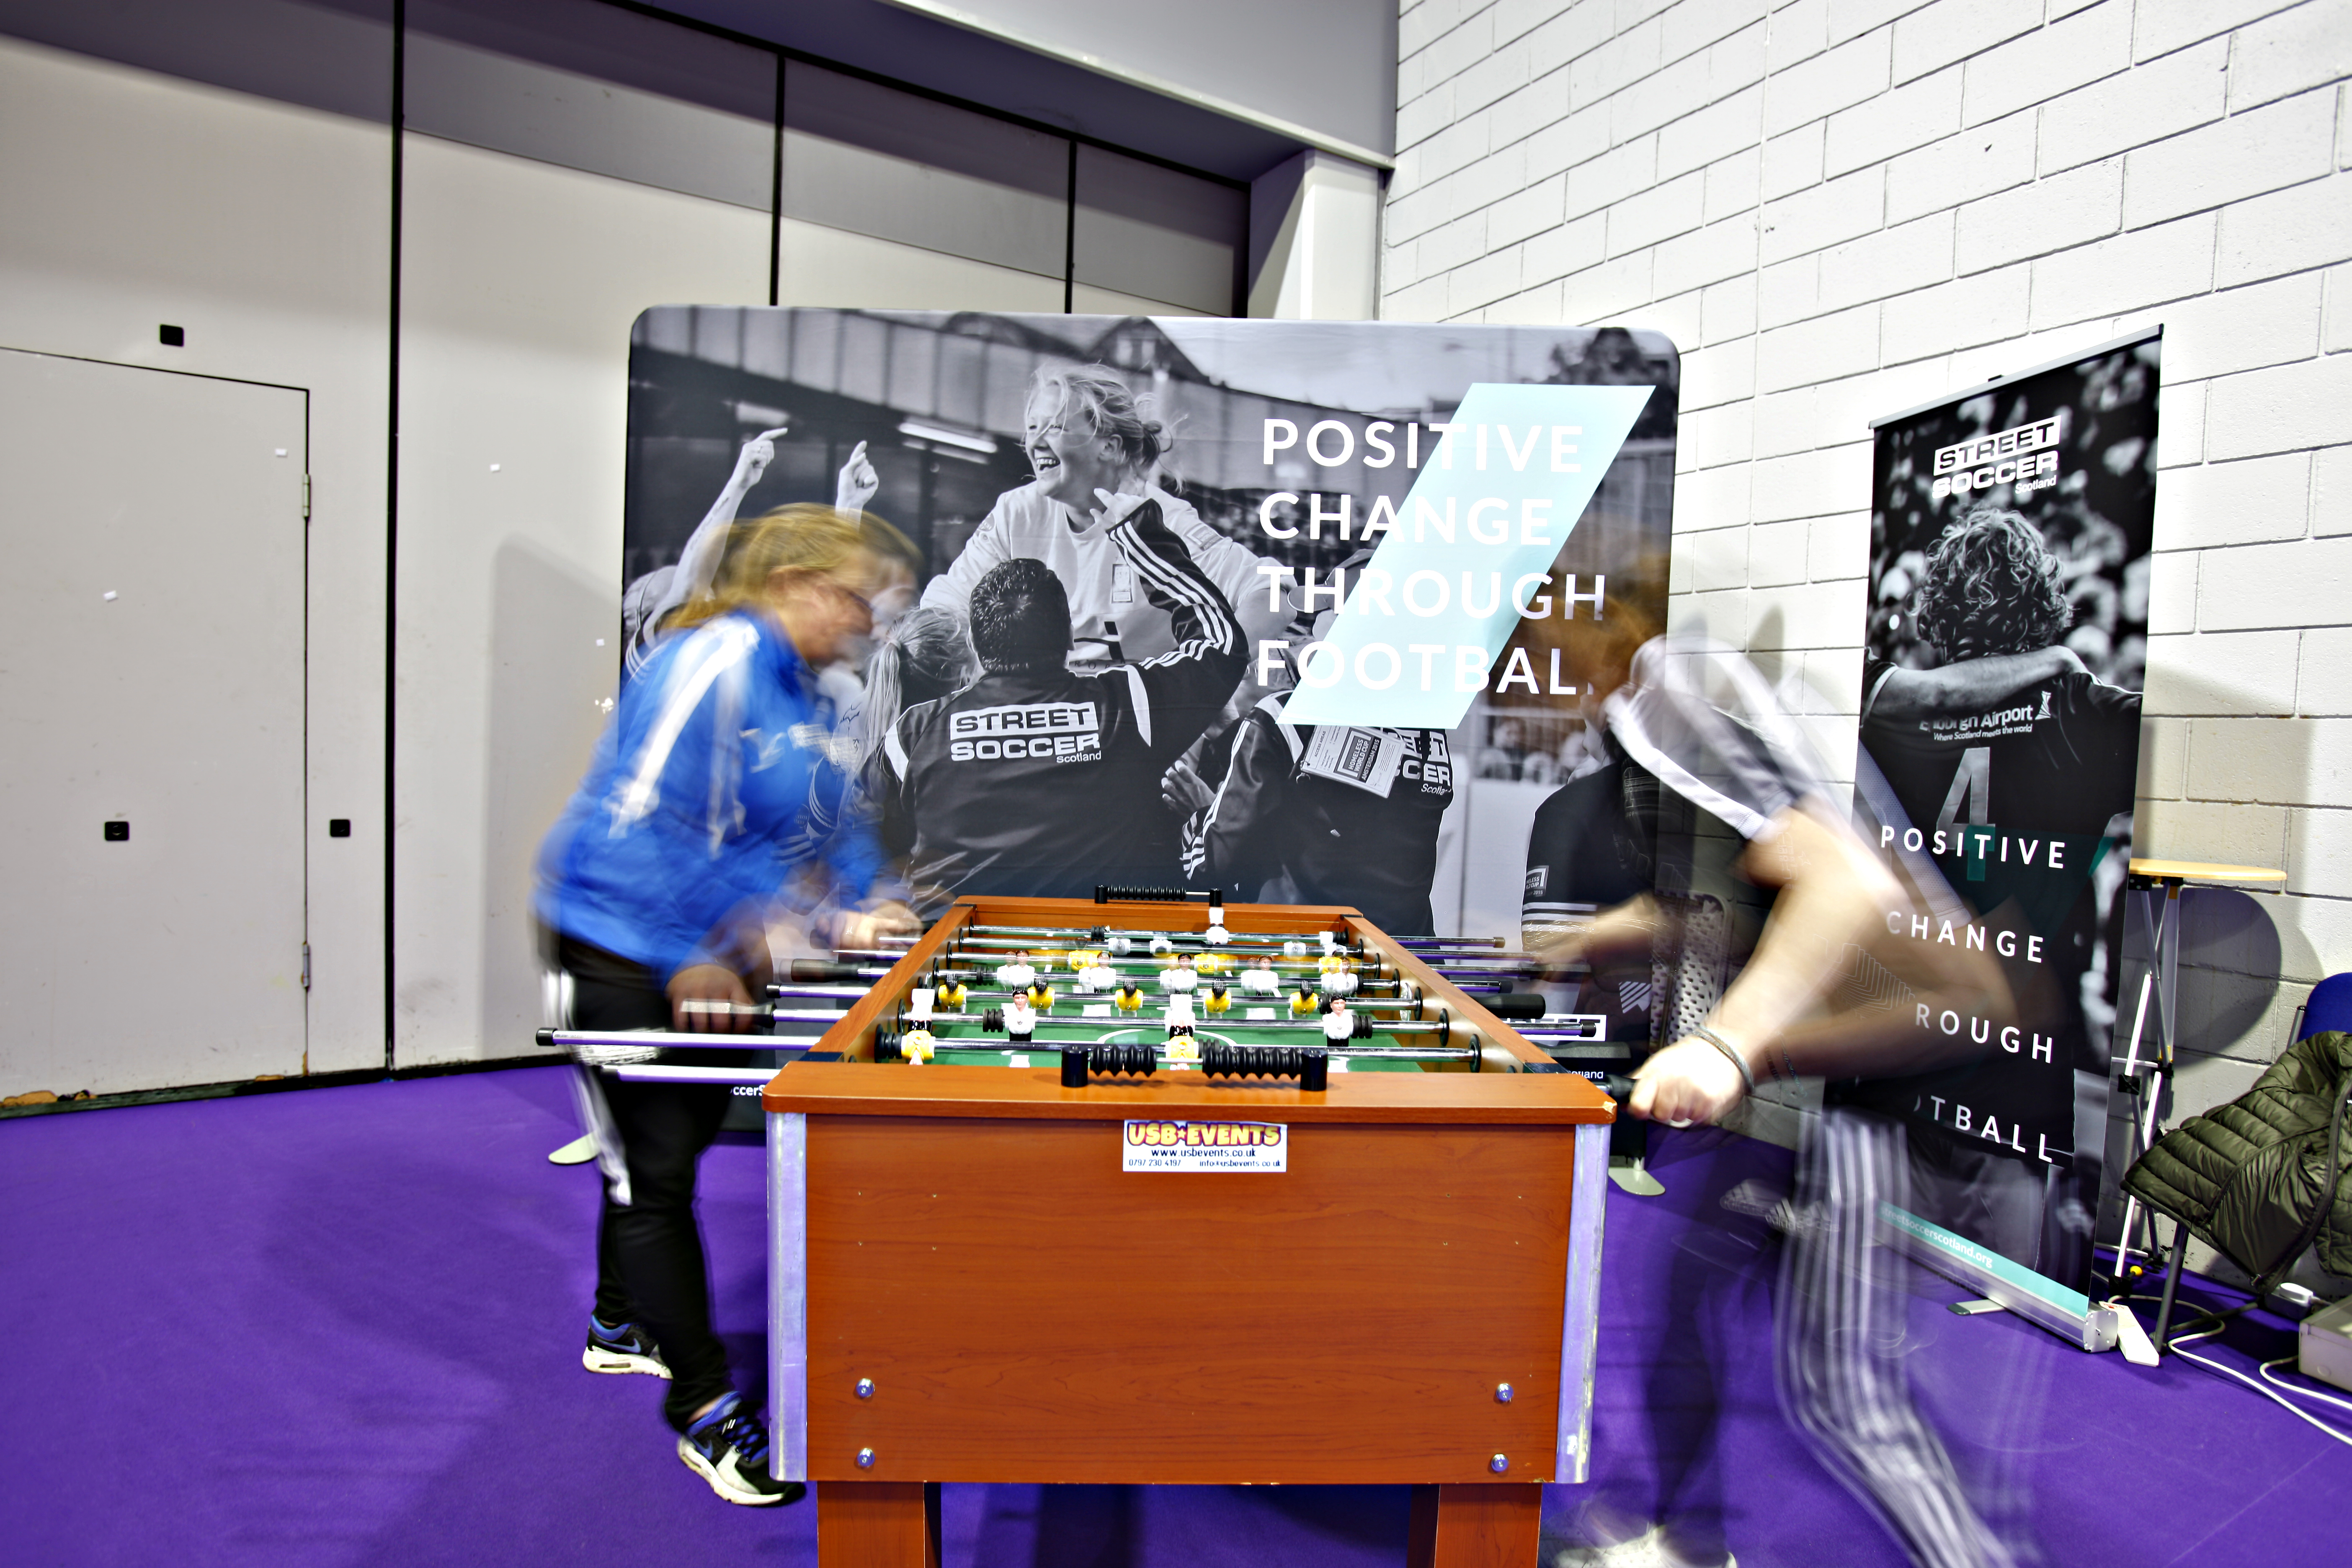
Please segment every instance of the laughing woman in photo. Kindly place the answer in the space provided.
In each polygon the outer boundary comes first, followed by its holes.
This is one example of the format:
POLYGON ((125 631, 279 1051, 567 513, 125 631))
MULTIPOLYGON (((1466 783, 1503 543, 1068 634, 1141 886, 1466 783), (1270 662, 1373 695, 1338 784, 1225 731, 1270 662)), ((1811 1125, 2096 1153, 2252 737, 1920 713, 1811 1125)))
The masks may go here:
POLYGON ((1122 495, 1156 500, 1162 520, 1223 595, 1252 638, 1276 631, 1291 614, 1288 605, 1269 611, 1259 556, 1215 531, 1189 504, 1154 482, 1156 467, 1173 443, 1163 424, 1146 416, 1124 381, 1098 366, 1041 369, 1032 386, 1024 414, 1024 447, 1035 476, 1032 482, 1003 494, 953 564, 928 585, 921 603, 965 616, 974 584, 1000 563, 1021 556, 1043 560, 1062 582, 1070 604, 1074 651, 1080 661, 1108 657, 1145 658, 1173 647, 1165 613, 1156 611, 1109 540, 1122 495))

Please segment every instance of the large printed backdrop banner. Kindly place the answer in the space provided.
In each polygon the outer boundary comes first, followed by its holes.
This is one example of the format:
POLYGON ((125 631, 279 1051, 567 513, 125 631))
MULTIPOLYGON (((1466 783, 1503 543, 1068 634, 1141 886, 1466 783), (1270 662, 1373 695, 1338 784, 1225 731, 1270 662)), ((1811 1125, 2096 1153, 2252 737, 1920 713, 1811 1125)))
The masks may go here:
POLYGON ((876 647, 823 676, 843 718, 833 748, 922 898, 934 906, 965 891, 1085 896, 1104 882, 1223 889, 1232 898, 1352 905, 1397 933, 1515 935, 1535 810, 1601 751, 1579 697, 1534 649, 1559 646, 1536 622, 1599 615, 1603 601, 1664 625, 1679 361, 1664 337, 1625 330, 682 307, 646 310, 632 338, 623 633, 633 657, 718 560, 730 523, 791 503, 858 500, 910 541, 911 591, 878 603, 876 647), (1066 603, 1067 655, 1011 660, 1044 572, 1066 603), (982 669, 975 640, 999 650, 982 669))
POLYGON ((1908 1119, 1921 1169, 1913 1204, 1922 1215, 2056 1285, 2074 1313, 2084 1310, 2103 1162, 2109 1053, 2138 754, 2155 478, 2159 343, 2153 334, 1877 425, 1870 603, 1857 777, 1885 852, 1926 856, 1942 873, 1966 917, 1909 922, 1908 937, 1996 953, 2015 999, 2014 1015, 1991 1019, 1920 1006, 1912 1026, 1948 1037, 1964 1031, 1985 1048, 1969 1065, 1933 1077, 1851 1087, 1848 1094, 1908 1119))

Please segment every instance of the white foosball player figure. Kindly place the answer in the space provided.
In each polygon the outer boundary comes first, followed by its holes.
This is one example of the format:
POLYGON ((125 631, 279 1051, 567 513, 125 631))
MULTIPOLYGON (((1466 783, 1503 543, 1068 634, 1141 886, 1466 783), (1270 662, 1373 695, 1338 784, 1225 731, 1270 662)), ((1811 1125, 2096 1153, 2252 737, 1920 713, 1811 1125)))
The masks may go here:
POLYGON ((1273 968, 1264 965, 1240 971, 1236 977, 1244 992, 1248 994, 1270 996, 1278 994, 1281 988, 1280 977, 1273 968))
POLYGON ((1036 1024, 1037 1015, 1035 1009, 1024 1000, 1014 1000, 1004 1007, 1003 1018, 1008 1037, 1013 1042, 1024 1044, 1031 1042, 1036 1024))
POLYGON ((1196 971, 1188 966, 1180 965, 1164 970, 1160 974, 1159 981, 1160 987, 1171 994, 1191 993, 1197 986, 1199 978, 1196 971))
POLYGON ((997 969, 996 978, 1000 986, 1008 991, 1024 991, 1036 982, 1036 971, 1034 965, 1024 961, 1006 964, 997 969))
POLYGON ((1322 1029, 1328 1042, 1336 1045, 1345 1042, 1352 1037, 1355 1026, 1354 1015, 1343 1005, 1336 1005, 1323 1016, 1322 1029))

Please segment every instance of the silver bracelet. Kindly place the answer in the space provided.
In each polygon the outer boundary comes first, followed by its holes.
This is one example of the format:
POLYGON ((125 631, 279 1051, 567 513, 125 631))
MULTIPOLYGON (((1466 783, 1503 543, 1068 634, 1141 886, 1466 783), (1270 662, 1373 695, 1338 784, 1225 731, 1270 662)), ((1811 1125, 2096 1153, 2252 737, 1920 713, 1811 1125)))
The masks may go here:
POLYGON ((1690 1034, 1711 1044, 1728 1058, 1738 1070, 1746 1090, 1752 1093, 1757 1087, 1752 1070, 1738 1051, 1720 1036, 1703 1025, 1690 1029, 1690 1034))

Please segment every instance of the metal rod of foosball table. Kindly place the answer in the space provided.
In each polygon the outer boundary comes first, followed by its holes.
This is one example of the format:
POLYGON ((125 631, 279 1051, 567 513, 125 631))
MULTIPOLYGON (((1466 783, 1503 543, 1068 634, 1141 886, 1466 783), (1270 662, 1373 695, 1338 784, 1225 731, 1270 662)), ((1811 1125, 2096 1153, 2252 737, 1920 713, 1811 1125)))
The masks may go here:
MULTIPOLYGON (((1094 952, 1104 966, 1165 966, 1165 959, 1174 953, 1194 958, 1226 954, 1234 963, 1312 969, 1320 963, 1321 953, 1290 954, 1254 951, 1227 955, 1223 948, 1200 952, 1190 949, 1172 949, 1170 954, 1135 952, 1117 954, 1076 946, 1047 949, 1018 946, 1009 942, 1002 948, 1002 960, 1018 962, 1023 955, 1052 957, 1070 952, 1094 952)), ((1529 954, 1495 953, 1485 955, 1435 955, 1421 960, 1427 967, 1443 975, 1525 975, 1538 972, 1546 965, 1529 954)), ((958 947, 956 956, 981 966, 999 960, 999 950, 977 951, 974 944, 958 947)))
POLYGON ((656 1063, 622 1066, 609 1069, 615 1077, 629 1081, 715 1083, 737 1086, 759 1086, 766 1084, 774 1075, 775 1069, 700 1067, 656 1063))
MULTIPOLYGON (((1364 1047, 1339 1045, 1328 1047, 1334 1058, 1369 1059, 1446 1061, 1473 1059, 1479 1053, 1472 1047, 1364 1047)), ((1036 1054, 1058 1051, 1066 1046, 1087 1046, 1097 1042, 1078 1040, 1036 1040, 1029 1042, 984 1043, 955 1040, 940 1042, 940 1048, 970 1053, 1036 1054)), ((1154 1045, 1162 1064, 1173 1063, 1163 1044, 1154 1045)), ((1197 1061, 1183 1064, 1197 1067, 1197 1061)))
MULTIPOLYGON (((1533 955, 1482 946, 1458 953, 1439 952, 1422 958, 1427 966, 1446 977, 1485 975, 1520 977, 1540 971, 1545 964, 1533 955)), ((1009 959, 1036 950, 1024 935, 980 935, 960 940, 954 955, 984 966, 1000 948, 1009 959)), ((1163 954, 1146 952, 1112 953, 1083 945, 1075 933, 1060 933, 1074 937, 1070 946, 1043 950, 1048 954, 1079 951, 1097 952, 1101 963, 1108 968, 1157 966, 1163 954)), ((1290 955, 1268 950, 1262 954, 1269 966, 1294 965, 1304 967, 1320 961, 1319 952, 1290 955)), ((895 960, 904 950, 842 950, 835 957, 854 961, 868 957, 895 960)), ((1259 937, 1247 950, 1252 956, 1283 938, 1259 937)), ((1198 938, 1178 934, 1189 945, 1169 951, 1189 952, 1202 944, 1198 938)), ((1018 931, 1023 928, 982 928, 982 931, 1018 931)), ((1234 943, 1220 944, 1220 948, 1243 944, 1247 939, 1237 938, 1234 943)))
MULTIPOLYGON (((965 928, 956 938, 961 943, 982 942, 991 945, 1043 940, 1066 940, 1078 945, 1100 943, 1111 938, 1124 938, 1131 942, 1163 937, 1172 945, 1196 947, 1211 945, 1205 932, 1110 926, 1092 927, 1034 927, 983 925, 965 928)), ((1213 946, 1279 949, 1285 942, 1298 942, 1311 949, 1319 949, 1322 932, 1276 932, 1229 931, 1225 940, 1213 946)), ((1353 938, 1339 944, 1344 949, 1354 946, 1353 938)))
MULTIPOLYGON (((542 1028, 536 1036, 541 1046, 576 1050, 581 1047, 663 1050, 722 1048, 804 1050, 808 1041, 743 1033, 709 1033, 648 1030, 607 1031, 542 1028)), ((843 1015, 827 1012, 823 1017, 837 1019, 843 1015)))
MULTIPOLYGON (((1082 1031, 1099 1030, 1108 1026, 1112 1032, 1157 1030, 1166 1026, 1161 1019, 1105 1015, 1076 1016, 1047 1015, 1036 1019, 1037 1029, 1064 1028, 1082 1031)), ((1313 1034, 1321 1037, 1321 1019, 1225 1020, 1213 1016, 1192 1026, 1199 1033, 1222 1035, 1226 1029, 1313 1034)), ((1448 1035, 1454 1025, 1409 1020, 1381 1023, 1375 1033, 1395 1037, 1448 1035)), ((960 1015, 933 1017, 929 1024, 980 1024, 977 1018, 960 1015)), ((941 1044, 958 1044, 973 1037, 942 1037, 941 1044)), ((1333 1049, 1358 1048, 1344 1041, 1333 1043, 1333 1049)))

